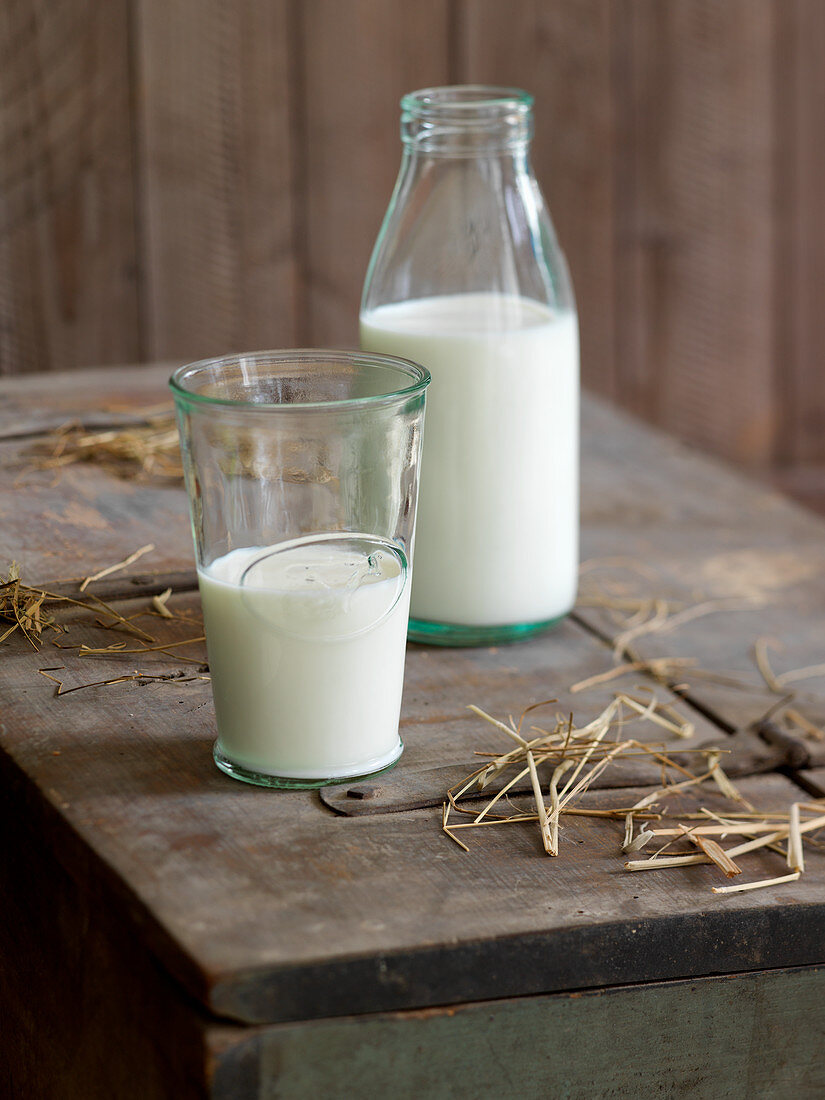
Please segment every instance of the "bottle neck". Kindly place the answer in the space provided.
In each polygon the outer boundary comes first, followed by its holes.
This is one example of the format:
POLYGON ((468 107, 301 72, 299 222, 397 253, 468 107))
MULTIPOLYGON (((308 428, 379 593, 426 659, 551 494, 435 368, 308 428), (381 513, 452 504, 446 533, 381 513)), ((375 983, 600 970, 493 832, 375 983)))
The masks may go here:
POLYGON ((406 95, 401 102, 401 137, 406 153, 453 158, 504 156, 525 156, 532 136, 532 97, 517 89, 473 85, 426 89, 406 95))

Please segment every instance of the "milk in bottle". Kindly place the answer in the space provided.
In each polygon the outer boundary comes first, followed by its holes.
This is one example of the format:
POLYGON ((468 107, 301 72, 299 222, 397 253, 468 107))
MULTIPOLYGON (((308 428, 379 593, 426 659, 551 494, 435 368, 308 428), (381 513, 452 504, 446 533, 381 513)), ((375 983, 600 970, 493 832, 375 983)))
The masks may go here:
POLYGON ((403 96, 401 122, 403 157, 399 177, 367 271, 360 316, 362 348, 409 358, 429 369, 432 378, 423 448, 410 623, 412 639, 451 645, 478 645, 518 639, 548 626, 569 612, 575 599, 578 545, 578 328, 570 278, 528 156, 532 131, 532 97, 519 89, 472 85, 426 89, 403 96))

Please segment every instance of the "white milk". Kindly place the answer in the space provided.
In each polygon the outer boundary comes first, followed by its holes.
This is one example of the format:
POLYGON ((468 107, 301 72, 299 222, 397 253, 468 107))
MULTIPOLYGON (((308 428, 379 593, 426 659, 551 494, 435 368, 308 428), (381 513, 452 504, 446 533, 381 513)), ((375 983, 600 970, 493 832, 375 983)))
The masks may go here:
POLYGON ((575 600, 578 552, 578 328, 574 312, 557 313, 537 302, 523 298, 481 293, 426 298, 377 308, 361 316, 361 344, 365 350, 397 354, 425 365, 433 375, 428 394, 419 498, 411 613, 413 619, 472 626, 530 623, 556 618, 569 611, 575 600))
POLYGON ((259 772, 295 779, 320 779, 367 774, 391 763, 401 753, 398 725, 402 691, 409 595, 404 569, 392 544, 368 537, 338 535, 299 540, 269 548, 249 547, 232 551, 198 572, 218 728, 218 748, 231 760, 259 772))

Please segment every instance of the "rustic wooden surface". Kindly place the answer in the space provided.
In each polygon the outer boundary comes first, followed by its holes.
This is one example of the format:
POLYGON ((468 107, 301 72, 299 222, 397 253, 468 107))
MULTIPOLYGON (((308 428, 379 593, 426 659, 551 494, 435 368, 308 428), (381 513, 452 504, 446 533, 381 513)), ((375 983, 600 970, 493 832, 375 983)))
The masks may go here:
POLYGON ((803 970, 626 987, 615 990, 510 1000, 415 1013, 328 1021, 311 1027, 284 1025, 255 1033, 226 1058, 215 1078, 215 1098, 259 1095, 294 1100, 313 1095, 345 1100, 357 1090, 367 1096, 393 1095, 401 1100, 453 1100, 461 1096, 514 1095, 533 1100, 559 1095, 577 1100, 606 1096, 635 1100, 641 1095, 689 1096, 694 1100, 750 1100, 755 1097, 817 1097, 825 1093, 825 1063, 811 1054, 809 1043, 821 1041, 825 1028, 822 993, 825 974, 819 967, 803 970), (262 1082, 272 1082, 271 1091, 256 1092, 262 1082))
POLYGON ((290 346, 298 342, 298 261, 295 249, 295 149, 292 139, 292 108, 297 91, 290 29, 292 5, 280 0, 261 5, 245 0, 192 0, 171 5, 162 0, 132 2, 138 103, 136 121, 140 142, 138 219, 142 230, 143 335, 146 359, 176 356, 192 359, 221 351, 290 346))
POLYGON ((769 462, 774 448, 774 331, 772 243, 774 230, 772 142, 776 120, 772 110, 775 88, 773 22, 776 6, 768 0, 705 0, 663 5, 653 0, 618 5, 615 31, 625 93, 616 100, 617 215, 615 301, 617 356, 622 366, 622 404, 654 422, 724 456, 755 464, 769 462), (748 362, 746 371, 730 364, 748 362))
MULTIPOLYGON (((313 794, 269 795, 228 782, 211 764, 210 694, 206 683, 123 684, 53 699, 51 683, 34 681, 37 662, 22 655, 5 663, 16 697, 4 710, 4 749, 61 813, 54 842, 71 866, 74 844, 93 851, 123 884, 110 902, 190 993, 220 1015, 251 1022, 297 1019, 700 974, 816 962, 822 941, 820 856, 810 855, 810 875, 785 889, 716 899, 709 891, 718 874, 705 866, 661 875, 633 876, 622 871, 621 824, 581 818, 564 824, 565 857, 551 863, 541 853, 535 828, 473 838, 469 855, 458 850, 440 833, 440 811, 429 809, 376 817, 332 817, 313 794), (690 939, 690 952, 672 948, 683 936, 690 939)), ((784 776, 761 776, 737 781, 743 794, 767 809, 785 807, 800 794, 784 776)), ((748 863, 754 878, 782 872, 782 859, 763 852, 748 863)), ((639 788, 632 791, 591 794, 597 806, 641 797, 639 788)), ((112 662, 94 661, 88 677, 113 676, 112 662)))
POLYGON ((825 104, 825 73, 819 61, 825 34, 825 8, 816 0, 792 0, 777 7, 776 46, 785 78, 778 82, 777 114, 782 118, 795 120, 789 125, 776 128, 776 154, 785 169, 778 177, 777 258, 782 275, 776 282, 777 363, 782 365, 778 436, 780 483, 795 495, 821 507, 825 479, 825 384, 821 370, 822 316, 817 288, 825 271, 825 241, 822 234, 814 229, 825 183, 825 148, 822 141, 806 140, 814 119, 821 119, 825 104))
POLYGON ((582 359, 589 387, 616 400, 624 390, 616 359, 615 314, 616 159, 615 134, 616 93, 612 42, 615 23, 610 5, 598 0, 567 0, 561 3, 530 0, 512 5, 490 0, 459 0, 457 65, 462 80, 528 87, 535 96, 536 137, 532 157, 563 246, 571 264, 580 316, 582 359), (571 94, 571 90, 586 83, 587 94, 571 94))
POLYGON ((806 770, 799 772, 799 780, 808 787, 811 794, 818 798, 825 798, 825 768, 818 768, 820 769, 806 770))
POLYGON ((159 0, 58 0, 44 16, 35 0, 11 0, 0 15, 0 185, 0 374, 177 356, 187 358, 257 346, 352 343, 364 269, 399 165, 398 96, 416 86, 473 80, 516 83, 536 93, 535 162, 571 265, 581 311, 584 377, 590 387, 714 452, 762 467, 798 496, 825 507, 825 392, 820 364, 825 318, 817 300, 825 263, 825 222, 820 211, 825 165, 820 129, 825 83, 821 67, 825 22, 821 0, 516 0, 504 5, 493 0, 281 0, 261 6, 245 0, 163 3, 159 0))
MULTIPOLYGON (((732 676, 751 686, 749 691, 735 690, 680 671, 678 679, 689 684, 688 697, 697 699, 727 729, 747 728, 783 700, 783 694, 769 691, 754 662, 753 647, 760 637, 770 644, 769 660, 777 673, 824 662, 821 619, 825 598, 825 573, 822 568, 821 522, 805 510, 769 490, 748 484, 738 475, 626 420, 622 422, 620 446, 612 434, 617 418, 605 408, 593 405, 588 412, 592 442, 584 474, 583 557, 593 567, 583 574, 576 618, 612 643, 623 630, 606 610, 584 606, 586 595, 661 597, 693 605, 710 600, 730 601, 719 612, 687 622, 673 632, 654 633, 639 638, 631 644, 638 656, 694 658, 701 668, 732 676), (616 529, 622 527, 621 544, 617 546, 616 529)), ((789 703, 816 724, 825 720, 825 676, 787 685, 797 693, 789 703)), ((824 742, 806 741, 813 761, 825 762, 824 742)), ((774 715, 781 720, 786 707, 774 715)))
MULTIPOLYGON (((320 796, 326 806, 349 817, 443 805, 446 790, 456 786, 480 765, 472 753, 482 745, 489 751, 502 751, 503 745, 476 723, 463 718, 458 720, 440 719, 437 728, 404 722, 400 731, 405 743, 404 767, 364 782, 324 788, 320 796), (447 764, 433 762, 445 759, 464 762, 447 764)), ((700 748, 720 748, 725 752, 723 769, 732 778, 768 772, 787 765, 787 751, 781 746, 770 745, 753 733, 743 731, 734 737, 724 737, 718 729, 708 723, 709 735, 699 714, 698 733, 691 741, 664 740, 669 757, 680 766, 691 768, 697 760, 691 751, 700 748)), ((657 785, 661 777, 661 768, 643 761, 618 761, 615 767, 596 777, 592 785, 593 790, 657 785)), ((577 701, 574 712, 586 721, 602 709, 591 702, 583 705, 577 701)), ((529 776, 512 787, 515 793, 531 791, 529 776)), ((574 639, 571 631, 557 640, 567 648, 574 639)), ((671 696, 660 691, 659 698, 666 702, 671 696)), ((496 683, 489 683, 491 693, 495 692, 496 683)), ((596 653, 588 653, 592 665, 596 653)), ((807 758, 799 764, 804 767, 809 762, 807 758)))
MULTIPOLYGON (((806 876, 786 887, 718 898, 709 891, 719 872, 704 865, 660 874, 629 875, 622 868, 620 823, 583 818, 564 821, 562 856, 552 862, 542 855, 535 828, 488 829, 463 853, 441 834, 436 802, 457 770, 470 770, 479 739, 496 748, 495 731, 466 717, 468 701, 503 716, 551 694, 582 713, 601 706, 606 694, 565 695, 572 680, 611 668, 616 625, 598 609, 582 607, 560 630, 528 643, 477 651, 410 648, 402 724, 407 753, 369 813, 344 813, 337 793, 265 792, 228 780, 210 761, 214 727, 209 683, 202 676, 203 650, 182 490, 122 482, 87 464, 33 482, 2 498, 4 552, 21 559, 32 582, 87 574, 154 540, 158 549, 131 567, 90 587, 158 640, 188 643, 165 653, 130 652, 89 657, 53 645, 107 644, 123 638, 78 609, 67 613, 68 635, 48 635, 39 654, 14 634, 2 646, 3 704, 0 755, 9 812, 27 820, 37 858, 28 872, 16 853, 7 853, 14 890, 36 880, 48 894, 50 851, 73 883, 103 912, 94 932, 94 952, 120 969, 131 941, 148 961, 135 995, 151 1001, 169 981, 168 1027, 145 1071, 160 1080, 187 1000, 195 1016, 183 1027, 181 1074, 225 1079, 294 1080, 286 1062, 311 1039, 219 1027, 215 1016, 249 1025, 301 1020, 820 963, 825 939, 824 855, 811 849, 806 876), (152 615, 148 599, 174 572, 173 621, 152 615), (41 667, 70 687, 125 675, 141 678, 55 697, 56 684, 37 673, 41 667), (73 510, 82 503, 90 512, 81 522, 73 510)), ((750 630, 780 632, 788 662, 817 663, 824 594, 813 560, 825 534, 821 521, 589 399, 584 413, 584 584, 687 599, 756 593, 767 600, 758 610, 697 619, 670 635, 637 642, 700 658, 706 668, 749 667, 750 630)), ((748 694, 728 705, 698 681, 690 687, 699 739, 737 748, 741 791, 763 809, 782 808, 814 788, 815 769, 792 775, 756 774, 786 762, 785 751, 752 733, 748 694)), ((164 398, 166 370, 124 379, 123 374, 77 376, 82 393, 97 392, 96 410, 140 408, 164 398)), ((54 376, 45 408, 42 384, 13 382, 0 434, 29 417, 75 414, 72 376, 54 376)), ((81 949, 84 920, 72 925, 69 885, 58 903, 68 925, 49 950, 81 949)), ((32 1014, 22 1014, 9 1041, 33 1073, 32 1014)), ((765 852, 748 857, 748 878, 784 873, 782 857, 765 852)), ((645 787, 590 792, 596 807, 639 797, 645 787)), ((38 917, 13 949, 26 966, 42 927, 38 917)), ((2 445, 18 465, 30 440, 8 438, 2 445)), ((27 979, 18 973, 8 995, 19 1004, 27 979)), ((658 782, 658 777, 631 773, 625 783, 658 782)), ((70 981, 80 990, 84 972, 78 961, 70 981)), ((87 984, 78 1003, 90 1005, 96 988, 87 984)), ((137 1035, 129 1059, 149 1049, 137 1035)), ((27 902, 15 898, 15 912, 26 920, 27 902)), ((653 682, 637 672, 628 683, 653 682)))
POLYGON ((6 562, 16 561, 30 581, 44 583, 63 578, 83 578, 146 545, 155 544, 157 549, 136 563, 132 573, 145 571, 147 567, 164 572, 193 566, 191 534, 186 502, 180 490, 163 485, 146 486, 120 479, 86 464, 65 468, 56 483, 55 470, 31 470, 32 459, 25 444, 0 442, 0 468, 4 472, 0 489, 0 506, 3 516, 15 516, 15 525, 4 522, 0 528, 0 567, 5 575, 6 562))
POLYGON ((101 875, 100 859, 78 846, 66 847, 57 808, 46 804, 38 790, 3 758, 0 762, 4 794, 0 808, 0 821, 6 841, 0 850, 0 876, 4 884, 0 983, 3 1027, 0 1039, 0 1094, 10 1098, 58 1097, 62 1100, 162 1100, 203 1095, 200 1083, 208 1077, 207 1018, 170 983, 167 973, 131 922, 125 922, 111 900, 112 883, 101 875), (174 1036, 174 1044, 160 1041, 162 1035, 174 1036), (121 983, 113 996, 112 981, 121 983))
POLYGON ((448 0, 420 0, 413 5, 401 0, 312 0, 298 6, 298 28, 301 57, 300 105, 303 208, 301 217, 305 319, 302 340, 320 346, 358 346, 357 322, 363 278, 400 164, 399 99, 406 91, 450 82, 450 5, 448 0), (353 79, 353 71, 365 74, 364 79, 353 79))
POLYGON ((34 3, 12 0, 0 10, 0 259, 0 375, 22 371, 66 369, 94 363, 129 363, 142 357, 138 272, 139 228, 136 217, 135 166, 129 0, 56 0, 46 8, 34 3))
MULTIPOLYGON (((43 384, 49 400, 33 401, 31 392, 32 380, 27 375, 3 379, 3 404, 0 410, 0 441, 31 437, 34 441, 67 424, 81 422, 90 429, 103 429, 142 419, 142 413, 163 404, 171 410, 171 395, 167 385, 169 377, 179 362, 172 361, 151 366, 130 365, 114 372, 106 367, 50 376, 43 384)), ((23 461, 21 468, 31 464, 23 461)))

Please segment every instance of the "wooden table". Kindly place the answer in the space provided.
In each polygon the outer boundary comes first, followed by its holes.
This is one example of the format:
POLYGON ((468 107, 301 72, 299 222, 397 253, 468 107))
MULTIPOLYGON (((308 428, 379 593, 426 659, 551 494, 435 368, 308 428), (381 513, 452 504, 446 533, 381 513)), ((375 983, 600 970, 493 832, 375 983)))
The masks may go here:
MULTIPOLYGON (((16 560, 26 583, 78 593, 78 581, 148 543, 156 547, 132 565, 90 585, 89 592, 168 646, 164 652, 91 655, 53 645, 107 646, 133 636, 105 629, 81 608, 62 614, 69 634, 44 633, 39 652, 17 630, 1 644, 0 772, 3 786, 2 1059, 0 1077, 8 1095, 78 1097, 519 1097, 689 1095, 694 1098, 825 1095, 825 853, 809 850, 806 874, 794 884, 742 894, 713 895, 720 872, 710 866, 631 875, 622 866, 621 822, 565 817, 560 856, 542 854, 537 829, 519 825, 470 838, 468 854, 441 834, 441 804, 446 788, 474 767, 473 750, 506 747, 465 707, 473 702, 499 717, 557 695, 563 708, 594 715, 617 688, 652 681, 643 671, 570 696, 569 686, 611 667, 616 614, 593 597, 651 594, 694 608, 706 600, 725 602, 630 645, 635 658, 684 657, 749 683, 749 689, 691 676, 686 665, 680 710, 694 719, 697 742, 730 748, 726 769, 759 809, 784 809, 793 801, 825 794, 825 743, 783 725, 782 695, 769 690, 753 662, 753 642, 761 636, 777 670, 818 664, 825 625, 825 524, 777 495, 590 400, 584 410, 582 606, 558 630, 524 644, 476 651, 410 647, 402 718, 405 755, 395 770, 373 781, 318 792, 267 792, 228 780, 212 765, 215 726, 201 642, 167 648, 199 635, 193 557, 183 489, 176 485, 117 478, 94 463, 36 470, 31 448, 60 423, 122 424, 166 396, 164 367, 5 380, 0 388, 0 570, 16 560), (140 672, 142 677, 55 697, 56 685, 37 671, 46 668, 65 688, 140 672), (171 586, 174 620, 148 614, 152 597, 171 586), (772 705, 779 732, 769 741, 751 728, 772 705)), ((825 718, 823 679, 796 684, 795 708, 820 727, 825 718)), ((619 773, 621 801, 660 781, 646 764, 619 773)), ((752 878, 783 874, 782 857, 764 850, 747 865, 752 878)), ((617 791, 588 793, 591 805, 617 804, 617 791)))

